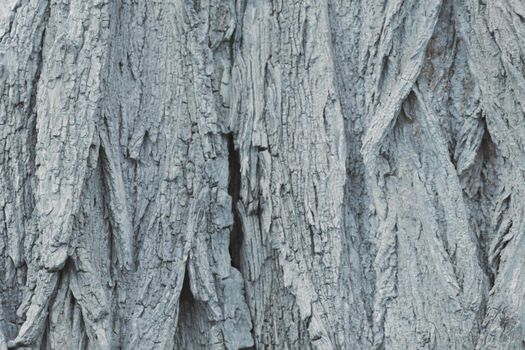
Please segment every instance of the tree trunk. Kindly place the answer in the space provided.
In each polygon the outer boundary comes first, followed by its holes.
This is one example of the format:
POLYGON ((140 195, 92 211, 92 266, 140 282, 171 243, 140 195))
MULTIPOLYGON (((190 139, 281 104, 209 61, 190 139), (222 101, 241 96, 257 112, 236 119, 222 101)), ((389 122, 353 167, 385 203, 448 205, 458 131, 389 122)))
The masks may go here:
POLYGON ((521 1, 422 0, 0 0, 0 348, 57 349, 525 349, 525 3, 521 1))

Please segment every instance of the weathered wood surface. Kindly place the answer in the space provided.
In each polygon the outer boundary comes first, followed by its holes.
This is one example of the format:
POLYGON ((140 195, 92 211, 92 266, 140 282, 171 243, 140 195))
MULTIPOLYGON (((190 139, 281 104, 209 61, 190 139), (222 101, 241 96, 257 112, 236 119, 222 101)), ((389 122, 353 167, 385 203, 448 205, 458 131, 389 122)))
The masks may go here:
POLYGON ((0 349, 525 349, 525 3, 520 0, 314 0, 0 0, 0 349))

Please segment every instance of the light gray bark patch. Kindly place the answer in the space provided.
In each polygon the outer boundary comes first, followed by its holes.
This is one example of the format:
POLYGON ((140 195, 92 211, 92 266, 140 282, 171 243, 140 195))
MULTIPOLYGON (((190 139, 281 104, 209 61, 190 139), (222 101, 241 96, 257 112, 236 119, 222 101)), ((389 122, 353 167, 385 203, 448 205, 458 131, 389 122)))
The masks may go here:
POLYGON ((198 0, 194 1, 96 0, 0 0, 0 349, 112 349, 522 349, 525 343, 525 215, 525 122, 525 4, 521 1, 417 0, 198 0))

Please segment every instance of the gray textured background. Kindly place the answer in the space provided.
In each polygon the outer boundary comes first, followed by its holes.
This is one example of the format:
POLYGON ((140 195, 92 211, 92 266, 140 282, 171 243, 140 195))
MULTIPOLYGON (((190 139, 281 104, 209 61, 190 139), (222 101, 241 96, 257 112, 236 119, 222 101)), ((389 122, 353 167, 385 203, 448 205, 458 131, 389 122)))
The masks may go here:
POLYGON ((29 349, 163 349, 525 349, 525 1, 513 0, 0 0, 0 350, 10 347, 29 349))

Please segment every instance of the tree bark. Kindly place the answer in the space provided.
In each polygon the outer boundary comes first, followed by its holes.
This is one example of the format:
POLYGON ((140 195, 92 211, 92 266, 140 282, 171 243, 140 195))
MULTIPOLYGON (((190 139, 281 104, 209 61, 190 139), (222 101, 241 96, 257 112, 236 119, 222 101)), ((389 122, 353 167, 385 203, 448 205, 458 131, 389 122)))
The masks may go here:
POLYGON ((0 349, 525 349, 525 4, 521 1, 419 0, 2 0, 0 10, 0 349))

